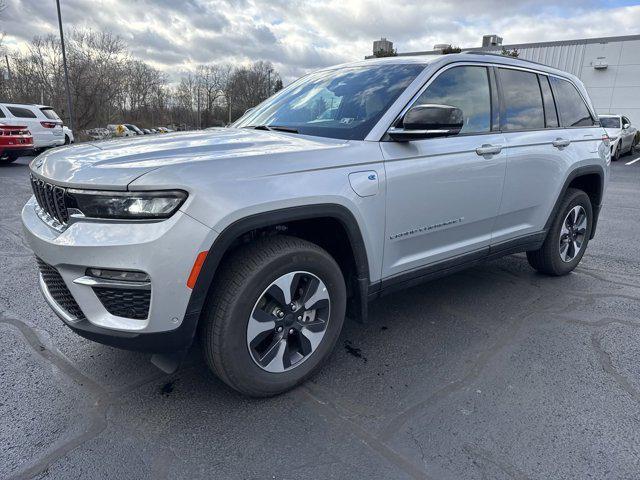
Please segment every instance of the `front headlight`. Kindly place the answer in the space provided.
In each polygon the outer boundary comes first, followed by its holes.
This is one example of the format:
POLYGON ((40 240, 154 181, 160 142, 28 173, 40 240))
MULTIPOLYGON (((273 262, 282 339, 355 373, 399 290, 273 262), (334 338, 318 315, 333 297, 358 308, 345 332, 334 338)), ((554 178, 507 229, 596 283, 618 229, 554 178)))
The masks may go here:
POLYGON ((67 193, 68 199, 68 208, 78 210, 86 217, 114 219, 161 219, 170 217, 183 203, 187 197, 187 193, 180 190, 139 192, 129 192, 97 191, 68 189, 67 193))

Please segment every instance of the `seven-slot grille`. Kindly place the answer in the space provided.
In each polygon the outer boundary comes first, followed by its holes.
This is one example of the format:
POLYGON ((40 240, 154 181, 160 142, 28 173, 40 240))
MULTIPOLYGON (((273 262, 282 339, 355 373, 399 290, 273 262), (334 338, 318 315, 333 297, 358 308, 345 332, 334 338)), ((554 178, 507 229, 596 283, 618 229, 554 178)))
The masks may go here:
POLYGON ((61 225, 66 225, 69 219, 67 208, 65 202, 65 189, 37 178, 31 175, 31 183, 34 194, 38 204, 49 216, 58 221, 61 225))
POLYGON ((71 316, 78 320, 84 319, 85 317, 82 311, 67 287, 64 281, 56 269, 49 265, 39 258, 36 258, 40 273, 49 293, 58 305, 71 316))

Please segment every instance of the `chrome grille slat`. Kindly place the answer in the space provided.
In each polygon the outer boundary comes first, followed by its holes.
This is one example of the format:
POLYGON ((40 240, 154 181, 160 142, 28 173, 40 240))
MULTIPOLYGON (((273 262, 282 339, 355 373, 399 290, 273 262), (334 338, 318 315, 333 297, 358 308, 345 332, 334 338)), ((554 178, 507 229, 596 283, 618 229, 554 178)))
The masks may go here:
POLYGON ((69 217, 65 200, 66 194, 66 189, 62 187, 46 182, 31 175, 31 183, 34 195, 41 210, 64 227, 68 224, 69 217))

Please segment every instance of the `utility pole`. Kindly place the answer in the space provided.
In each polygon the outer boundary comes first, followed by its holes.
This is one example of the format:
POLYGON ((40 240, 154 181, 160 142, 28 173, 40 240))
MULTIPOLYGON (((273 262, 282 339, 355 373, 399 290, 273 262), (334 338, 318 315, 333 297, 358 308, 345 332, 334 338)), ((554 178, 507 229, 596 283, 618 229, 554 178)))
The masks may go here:
POLYGON ((65 76, 65 85, 66 89, 67 103, 69 122, 69 127, 72 131, 74 127, 72 106, 71 93, 69 83, 69 78, 67 65, 66 54, 63 31, 61 16, 60 0, 56 0, 59 28, 63 61, 64 72, 65 76))
POLYGON ((5 58, 7 70, 7 79, 10 83, 11 79, 11 73, 10 66, 7 53, 6 55, 5 53, 5 58))

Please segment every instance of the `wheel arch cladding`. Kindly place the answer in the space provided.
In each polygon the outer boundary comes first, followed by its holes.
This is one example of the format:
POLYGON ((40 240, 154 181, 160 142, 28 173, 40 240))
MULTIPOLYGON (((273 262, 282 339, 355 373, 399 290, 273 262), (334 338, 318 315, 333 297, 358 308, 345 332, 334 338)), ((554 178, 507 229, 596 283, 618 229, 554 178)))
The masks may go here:
POLYGON ((576 168, 569 173, 565 181, 548 219, 545 225, 545 230, 548 231, 556 216, 561 203, 566 193, 569 188, 576 188, 584 191, 590 197, 593 213, 593 219, 590 240, 594 237, 600 210, 604 188, 605 175, 603 167, 599 165, 590 165, 576 168))
MULTIPOLYGON (((345 280, 353 295, 355 314, 364 320, 367 313, 367 290, 369 283, 369 266, 365 244, 358 224, 354 216, 346 207, 335 204, 319 204, 307 206, 292 207, 260 213, 243 218, 226 227, 216 239, 210 249, 192 292, 186 311, 184 320, 195 335, 200 317, 209 295, 219 267, 224 258, 238 246, 243 245, 242 240, 254 232, 275 231, 276 227, 283 226, 292 227, 287 234, 308 240, 326 249, 335 257, 335 251, 319 242, 304 235, 302 225, 330 220, 339 223, 346 234, 346 238, 351 254, 351 258, 335 258, 345 274, 345 280), (353 261, 354 274, 351 279, 347 277, 345 262, 353 261)), ((339 232, 332 232, 334 238, 339 237, 339 232)))

